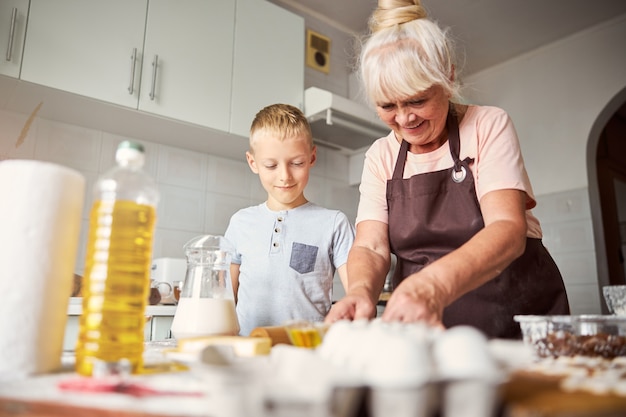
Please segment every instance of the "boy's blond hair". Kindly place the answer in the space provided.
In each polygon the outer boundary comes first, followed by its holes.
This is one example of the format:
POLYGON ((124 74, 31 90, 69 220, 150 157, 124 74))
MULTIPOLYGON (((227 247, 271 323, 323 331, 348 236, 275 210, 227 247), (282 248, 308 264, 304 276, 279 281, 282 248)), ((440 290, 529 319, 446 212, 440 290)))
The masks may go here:
POLYGON ((255 133, 261 131, 265 131, 276 136, 278 139, 282 141, 288 138, 300 137, 304 137, 312 150, 314 146, 311 128, 309 122, 300 109, 294 106, 286 104, 273 104, 261 109, 256 115, 252 123, 250 130, 250 149, 252 150, 255 139, 255 133))

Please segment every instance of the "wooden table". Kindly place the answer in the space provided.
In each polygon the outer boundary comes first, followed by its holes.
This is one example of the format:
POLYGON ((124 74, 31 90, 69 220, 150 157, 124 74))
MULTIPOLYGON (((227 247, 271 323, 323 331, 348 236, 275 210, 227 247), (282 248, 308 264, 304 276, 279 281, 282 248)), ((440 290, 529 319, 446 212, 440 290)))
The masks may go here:
POLYGON ((511 378, 502 388, 502 397, 508 412, 507 417, 626 417, 626 397, 614 395, 596 395, 585 391, 571 392, 566 392, 560 389, 561 377, 541 375, 534 373, 520 372, 515 373, 511 378))

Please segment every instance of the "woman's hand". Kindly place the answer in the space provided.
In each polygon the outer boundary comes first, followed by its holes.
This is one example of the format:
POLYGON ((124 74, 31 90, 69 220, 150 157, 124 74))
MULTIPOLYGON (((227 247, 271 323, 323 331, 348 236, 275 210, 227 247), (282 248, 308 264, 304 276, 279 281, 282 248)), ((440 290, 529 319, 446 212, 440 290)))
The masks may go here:
POLYGON ((370 220, 357 223, 355 240, 348 257, 346 282, 342 279, 346 293, 345 297, 333 305, 325 319, 325 323, 332 323, 338 320, 372 319, 376 317, 376 304, 384 284, 384 280, 390 265, 390 256, 388 238, 388 229, 385 223, 370 220))
POLYGON ((330 324, 339 320, 345 320, 370 319, 376 317, 376 306, 368 296, 364 294, 356 294, 354 295, 348 295, 333 305, 325 319, 325 323, 330 324))
POLYGON ((430 283, 418 273, 408 277, 394 290, 385 308, 382 318, 383 321, 416 322, 420 321, 436 327, 443 327, 442 320, 443 310, 446 304, 444 300, 447 299, 443 291, 435 285, 430 283))

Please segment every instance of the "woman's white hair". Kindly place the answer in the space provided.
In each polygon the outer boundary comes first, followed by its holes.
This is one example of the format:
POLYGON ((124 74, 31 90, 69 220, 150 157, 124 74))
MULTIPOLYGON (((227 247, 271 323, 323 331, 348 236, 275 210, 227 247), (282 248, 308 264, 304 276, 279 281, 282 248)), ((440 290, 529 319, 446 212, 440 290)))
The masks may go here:
POLYGON ((447 29, 443 30, 434 22, 427 18, 419 0, 380 0, 379 6, 370 19, 370 27, 371 33, 362 46, 359 61, 361 78, 367 97, 373 105, 410 97, 435 85, 441 85, 453 102, 460 100, 460 85, 455 74, 454 53, 447 29))

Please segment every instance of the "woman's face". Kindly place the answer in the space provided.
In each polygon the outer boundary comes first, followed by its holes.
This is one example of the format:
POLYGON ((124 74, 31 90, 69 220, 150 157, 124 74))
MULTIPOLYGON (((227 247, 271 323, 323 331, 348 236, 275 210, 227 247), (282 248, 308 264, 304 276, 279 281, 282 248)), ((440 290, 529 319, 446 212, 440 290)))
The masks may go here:
POLYGON ((441 86, 435 85, 424 91, 418 93, 414 96, 391 102, 378 102, 376 107, 379 117, 394 131, 398 141, 405 140, 410 144, 410 153, 425 153, 435 150, 445 143, 447 138, 446 123, 449 105, 449 97, 441 86))

